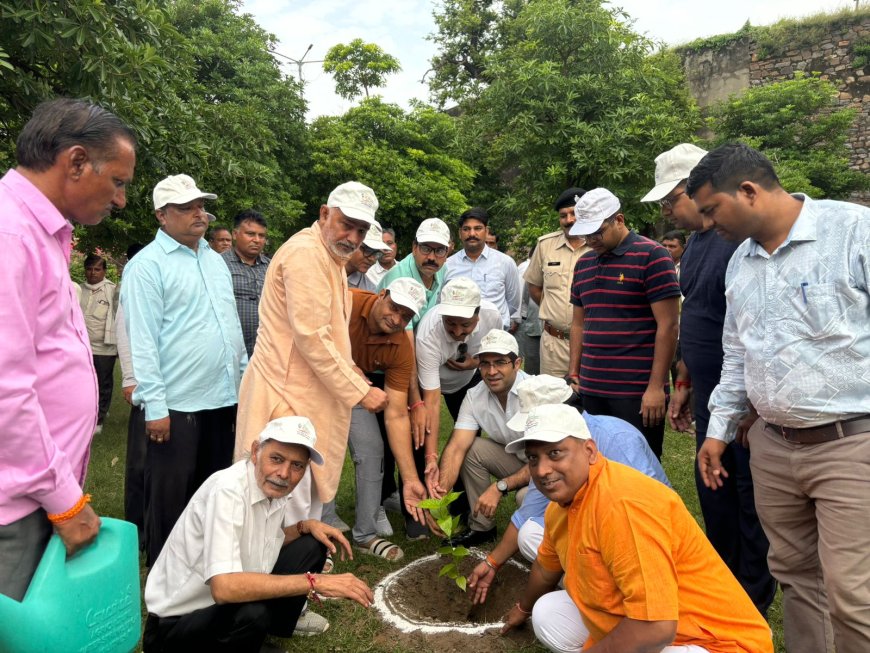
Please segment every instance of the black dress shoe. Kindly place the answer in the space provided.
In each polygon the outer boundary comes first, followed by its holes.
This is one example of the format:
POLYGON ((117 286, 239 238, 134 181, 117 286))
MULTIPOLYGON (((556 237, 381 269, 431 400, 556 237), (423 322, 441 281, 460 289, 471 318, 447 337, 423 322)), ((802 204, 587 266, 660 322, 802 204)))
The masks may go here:
POLYGON ((445 544, 454 547, 460 546, 471 547, 486 543, 495 541, 497 538, 497 529, 495 528, 485 531, 468 530, 445 541, 445 544))

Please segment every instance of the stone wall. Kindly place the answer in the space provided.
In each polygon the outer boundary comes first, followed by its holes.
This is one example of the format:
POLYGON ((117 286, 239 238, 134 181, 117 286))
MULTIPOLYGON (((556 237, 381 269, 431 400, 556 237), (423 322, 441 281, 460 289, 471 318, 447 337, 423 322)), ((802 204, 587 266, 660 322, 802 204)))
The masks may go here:
MULTIPOLYGON (((870 174, 870 60, 862 67, 854 66, 853 46, 870 44, 870 16, 865 14, 834 22, 826 35, 811 45, 803 45, 781 52, 765 53, 750 34, 729 43, 697 48, 693 47, 676 48, 681 57, 691 92, 703 109, 747 88, 793 78, 795 72, 820 73, 821 78, 833 82, 839 89, 838 103, 844 107, 854 107, 859 113, 850 132, 847 145, 851 153, 851 167, 870 174)), ((870 194, 864 194, 859 200, 866 204, 870 194)))

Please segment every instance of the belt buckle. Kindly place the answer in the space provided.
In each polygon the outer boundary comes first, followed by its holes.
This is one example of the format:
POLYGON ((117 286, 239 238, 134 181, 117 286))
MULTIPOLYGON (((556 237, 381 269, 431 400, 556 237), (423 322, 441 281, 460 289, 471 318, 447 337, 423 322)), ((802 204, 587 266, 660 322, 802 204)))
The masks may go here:
POLYGON ((777 425, 777 428, 780 432, 781 437, 782 436, 783 440, 787 442, 791 442, 788 435, 788 431, 787 427, 777 425))

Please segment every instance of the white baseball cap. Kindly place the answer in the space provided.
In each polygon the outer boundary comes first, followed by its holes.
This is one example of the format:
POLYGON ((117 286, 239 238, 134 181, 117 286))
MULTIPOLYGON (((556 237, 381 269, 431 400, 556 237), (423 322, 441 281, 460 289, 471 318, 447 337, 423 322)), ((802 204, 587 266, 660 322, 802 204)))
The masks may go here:
POLYGON ((407 277, 401 277, 396 279, 387 286, 390 297, 394 302, 412 310, 415 315, 419 315, 420 311, 426 302, 426 290, 422 284, 411 278, 407 277))
POLYGON ((316 436, 313 424, 306 416, 286 416, 274 419, 268 423, 260 433, 258 439, 260 444, 268 440, 273 440, 284 443, 304 446, 309 450, 311 461, 321 466, 324 461, 320 452, 315 448, 316 436))
POLYGON ((379 205, 376 195, 372 189, 356 181, 350 181, 336 187, 330 194, 327 200, 327 207, 338 208, 349 218, 366 222, 370 224, 375 223, 375 214, 379 205))
POLYGON ((591 434, 582 416, 578 410, 565 404, 547 404, 532 408, 526 421, 524 435, 520 438, 509 443, 505 447, 506 453, 515 454, 525 449, 525 444, 530 441, 554 443, 569 437, 581 439, 591 439, 591 434))
POLYGON ((169 204, 183 205, 196 199, 204 199, 213 200, 217 199, 217 195, 212 193, 205 193, 198 188, 193 178, 183 174, 169 176, 158 182, 153 191, 154 209, 161 209, 169 204))
POLYGON ((569 231, 570 236, 585 236, 597 231, 605 220, 618 212, 621 205, 619 199, 610 191, 604 188, 597 188, 588 192, 580 198, 574 208, 576 221, 569 231))
POLYGON ((446 316, 464 318, 471 318, 481 303, 481 296, 480 289, 474 281, 465 277, 458 277, 446 283, 440 294, 441 315, 446 316))
POLYGON ((655 187, 642 198, 641 202, 652 202, 660 200, 666 196, 681 182, 689 177, 692 170, 707 153, 707 151, 689 143, 682 143, 656 157, 655 180, 655 187))
POLYGON ((209 223, 211 223, 215 222, 217 218, 214 214, 207 212, 206 211, 206 215, 209 223))
POLYGON ((420 223, 415 236, 417 243, 437 243, 443 246, 449 246, 450 240, 450 230, 446 223, 440 219, 436 218, 429 218, 420 223))
POLYGON ((493 329, 481 339, 479 348, 472 356, 476 358, 482 353, 508 354, 512 353, 519 357, 519 349, 517 341, 514 336, 502 329, 493 329))
POLYGON ((382 229, 378 223, 374 221, 371 225, 362 243, 371 249, 386 252, 391 251, 391 248, 385 244, 382 237, 383 233, 382 229))
POLYGON ((506 423, 509 428, 515 431, 523 431, 530 411, 536 406, 551 404, 559 404, 564 402, 572 396, 573 392, 568 384, 563 378, 545 374, 528 377, 516 386, 519 402, 519 410, 506 423))

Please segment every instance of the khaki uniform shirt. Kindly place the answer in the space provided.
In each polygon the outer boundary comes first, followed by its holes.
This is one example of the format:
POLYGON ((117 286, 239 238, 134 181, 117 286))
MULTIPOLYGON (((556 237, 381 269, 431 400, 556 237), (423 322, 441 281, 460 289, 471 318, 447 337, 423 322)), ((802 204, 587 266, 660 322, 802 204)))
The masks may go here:
POLYGON ((308 417, 315 427, 318 449, 324 456, 324 465, 312 465, 310 469, 319 499, 326 503, 335 496, 345 456, 352 408, 362 400, 369 390, 368 384, 353 368, 348 325, 352 307, 343 260, 331 253, 323 241, 319 223, 292 236, 275 254, 268 268, 259 308, 260 324, 254 353, 241 383, 234 459, 238 460, 269 421, 281 416, 296 415, 308 417))
POLYGON ((582 255, 591 249, 585 244, 572 250, 563 232, 559 231, 539 237, 537 246, 523 278, 527 283, 544 288, 539 311, 539 318, 546 321, 559 330, 569 331, 573 317, 573 308, 569 301, 575 264, 582 255))

